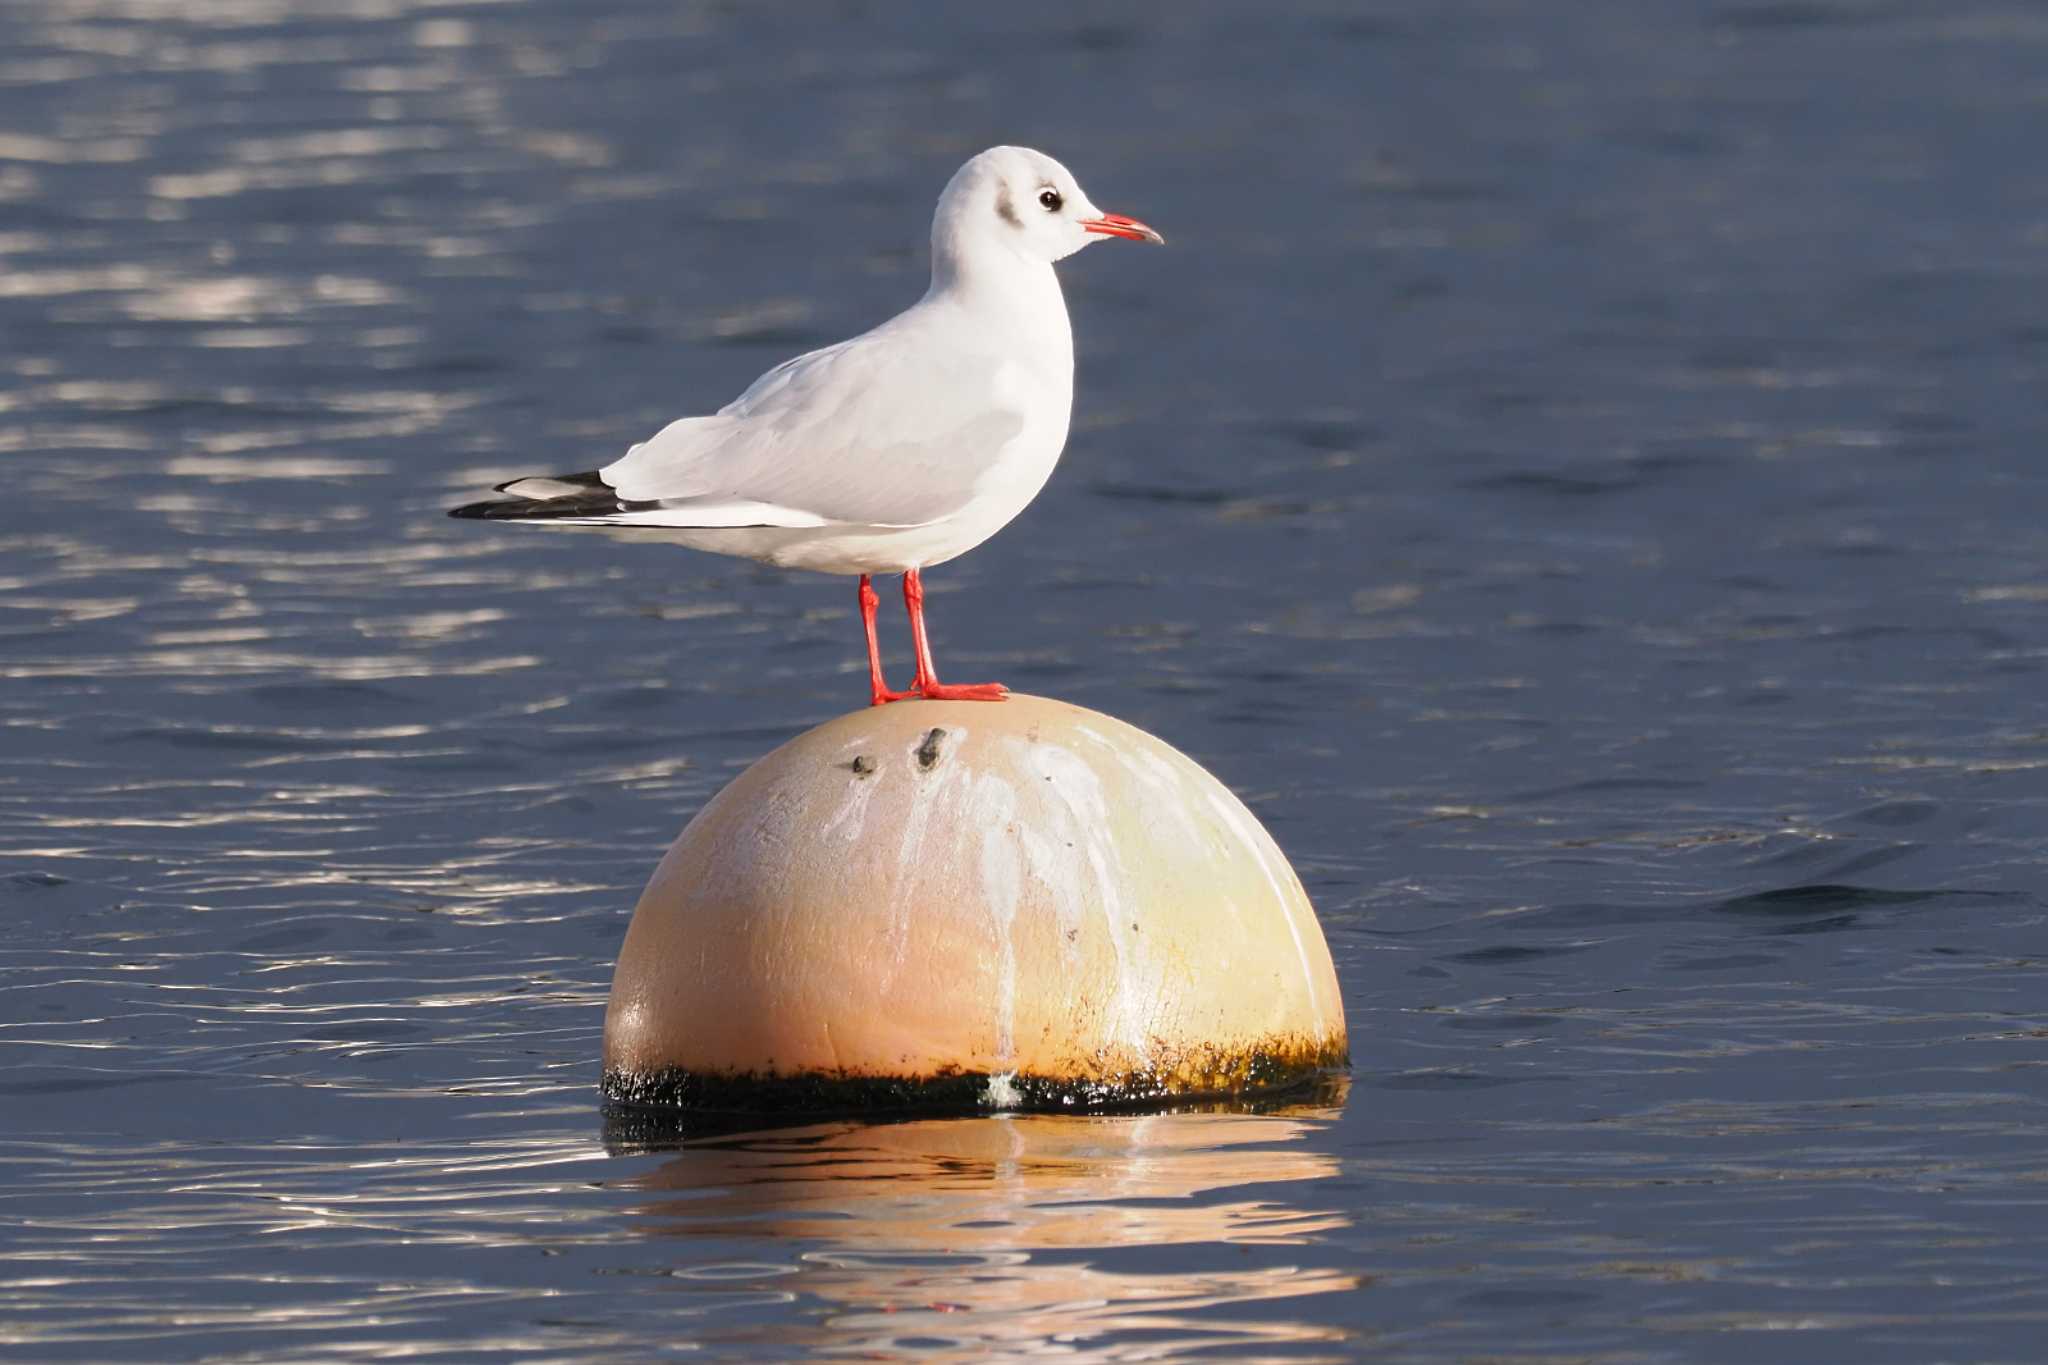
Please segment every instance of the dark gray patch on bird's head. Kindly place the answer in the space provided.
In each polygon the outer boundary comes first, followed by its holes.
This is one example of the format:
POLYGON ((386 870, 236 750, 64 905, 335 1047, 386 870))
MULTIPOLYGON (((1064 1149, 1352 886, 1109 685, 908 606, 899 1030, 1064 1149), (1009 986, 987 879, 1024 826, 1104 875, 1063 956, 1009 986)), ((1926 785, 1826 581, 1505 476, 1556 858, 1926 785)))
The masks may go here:
POLYGON ((1021 228, 1023 224, 1016 210, 1009 186, 1005 183, 999 185, 996 206, 997 214, 1013 227, 1021 228))

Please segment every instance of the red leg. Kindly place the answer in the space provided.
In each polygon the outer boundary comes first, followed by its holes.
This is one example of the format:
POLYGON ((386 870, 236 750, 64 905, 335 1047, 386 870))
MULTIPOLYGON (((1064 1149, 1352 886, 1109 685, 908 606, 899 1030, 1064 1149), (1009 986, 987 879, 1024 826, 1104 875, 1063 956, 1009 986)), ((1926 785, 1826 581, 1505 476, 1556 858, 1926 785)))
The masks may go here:
POLYGON ((867 647, 871 688, 871 705, 876 706, 918 694, 914 691, 894 692, 887 688, 883 677, 877 633, 876 615, 879 599, 872 587, 869 575, 862 574, 859 580, 859 600, 867 647))
POLYGON ((1001 700, 1008 695, 1008 689, 1000 683, 950 685, 939 683, 932 657, 923 612, 924 597, 919 569, 911 569, 904 574, 903 591, 915 650, 916 670, 912 685, 912 694, 934 700, 1001 700))

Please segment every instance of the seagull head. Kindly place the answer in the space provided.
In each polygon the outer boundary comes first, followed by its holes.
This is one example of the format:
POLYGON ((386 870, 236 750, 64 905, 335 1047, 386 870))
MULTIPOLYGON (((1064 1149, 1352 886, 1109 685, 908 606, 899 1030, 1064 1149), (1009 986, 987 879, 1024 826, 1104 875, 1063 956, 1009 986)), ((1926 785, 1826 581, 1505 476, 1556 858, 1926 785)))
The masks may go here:
POLYGON ((1098 210, 1067 169, 1052 157, 1028 148, 1003 146, 982 152, 960 167, 941 195, 933 227, 934 252, 942 258, 1008 252, 1048 265, 1105 236, 1163 244, 1163 236, 1139 220, 1098 210))

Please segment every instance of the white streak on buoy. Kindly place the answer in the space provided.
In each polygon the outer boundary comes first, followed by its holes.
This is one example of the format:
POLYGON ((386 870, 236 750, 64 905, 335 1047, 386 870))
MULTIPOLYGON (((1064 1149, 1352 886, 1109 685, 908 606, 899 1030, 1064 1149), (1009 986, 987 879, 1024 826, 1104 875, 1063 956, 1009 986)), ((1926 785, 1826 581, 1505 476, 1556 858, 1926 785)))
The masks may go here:
MULTIPOLYGON (((1099 908, 1116 960, 1116 992, 1106 1012, 1112 1040, 1127 1047, 1141 1063, 1148 1057, 1148 1029, 1144 1011, 1155 994, 1144 980, 1139 947, 1131 942, 1129 919, 1121 892, 1124 880, 1111 814, 1099 777, 1081 757, 1056 745, 1026 742, 1024 769, 1044 784, 1048 809, 1063 816, 1059 832, 1068 834, 1066 850, 1048 849, 1054 860, 1063 863, 1062 883, 1077 882, 1073 865, 1077 852, 1091 873, 1094 906, 1099 908)), ((1076 909, 1090 908, 1084 895, 1076 909)))
MULTIPOLYGON (((1206 826, 1195 818, 1195 801, 1209 797, 1207 773, 1174 749, 1119 745, 1091 727, 1077 726, 1075 731, 1105 748, 1138 783, 1151 788, 1158 801, 1150 813, 1169 819, 1185 841, 1188 864, 1198 865, 1219 853, 1229 854, 1230 848, 1255 833, 1263 837, 1264 831, 1253 822, 1249 828, 1226 811, 1220 812, 1231 837, 1226 839, 1213 825, 1206 826)), ((1234 899, 1225 903, 1233 920, 1242 923, 1242 909, 1234 899)), ((1261 859, 1260 871, 1272 885, 1272 874, 1261 859)))
MULTIPOLYGON (((888 935, 891 952, 892 973, 903 965, 909 949, 909 922, 921 897, 912 892, 921 885, 926 866, 924 844, 927 829, 934 813, 943 809, 952 798, 951 790, 962 778, 972 779, 958 755, 943 752, 930 769, 911 774, 912 786, 893 881, 892 898, 897 912, 890 921, 888 935)), ((933 865, 940 867, 949 865, 950 860, 941 856, 933 865)), ((913 764, 919 761, 913 756, 905 755, 913 764)))
POLYGON ((1200 793, 1182 767, 1155 752, 1141 749, 1130 749, 1119 754, 1120 761, 1137 779, 1155 788, 1161 803, 1155 810, 1170 819, 1190 846, 1191 856, 1201 845, 1215 846, 1217 842, 1194 817, 1191 800, 1200 793))
POLYGON ((1318 976, 1311 966, 1307 948, 1282 878, 1275 873, 1270 858, 1279 856, 1269 836, 1245 807, 1228 794, 1206 793, 1208 803, 1228 826, 1237 832, 1243 844, 1251 854, 1272 892, 1275 904, 1281 907, 1302 969, 1302 974, 1312 1007, 1320 1011, 1321 1006, 1318 976))
POLYGON ((908 884, 921 856, 925 831, 933 812, 941 808, 955 777, 963 771, 959 749, 969 732, 963 727, 942 731, 935 744, 936 757, 928 764, 918 755, 931 740, 927 737, 908 753, 891 762, 907 761, 917 766, 913 776, 918 784, 912 794, 898 860, 899 885, 908 884))
POLYGON ((1051 777, 1037 761, 1040 746, 1020 737, 1005 742, 1011 756, 1010 765, 1028 775, 1032 800, 1025 810, 1035 810, 1039 818, 1020 819, 1017 834, 1031 877, 1047 888, 1063 934, 1078 927, 1088 908, 1088 899, 1078 871, 1079 863, 1066 853, 1078 832, 1072 828, 1071 810, 1057 794, 1047 795, 1052 786, 1051 777))
MULTIPOLYGON (((877 771, 864 774, 854 774, 851 778, 849 788, 823 827, 826 834, 840 833, 843 841, 849 843, 857 842, 864 828, 867 808, 882 783, 883 773, 877 771)), ((856 742, 841 753, 850 769, 853 760, 861 756, 857 751, 864 746, 856 742)))
POLYGON ((1022 890, 1023 872, 1016 834, 1016 795, 1007 781, 995 774, 984 774, 971 785, 968 798, 972 824, 980 828, 979 868, 983 899, 993 921, 998 953, 997 990, 997 1059, 1008 1066, 1015 1056, 1015 1019, 1017 995, 1017 964, 1013 927, 1022 890))

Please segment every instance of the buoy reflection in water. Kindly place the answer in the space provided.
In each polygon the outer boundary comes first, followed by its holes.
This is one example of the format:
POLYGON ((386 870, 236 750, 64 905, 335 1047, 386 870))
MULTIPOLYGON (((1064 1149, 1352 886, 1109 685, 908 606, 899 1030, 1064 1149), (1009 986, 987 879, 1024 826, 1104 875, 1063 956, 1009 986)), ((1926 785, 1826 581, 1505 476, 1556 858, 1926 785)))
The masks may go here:
MULTIPOLYGON (((817 1125, 693 1142, 657 1168, 614 1188, 643 1189, 651 1198, 633 1211, 650 1233, 700 1242, 736 1238, 813 1243, 777 1288, 831 1305, 831 1314, 791 1313, 784 1344, 858 1352, 1018 1350, 1049 1343, 1098 1347, 1120 1333, 1173 1331, 1183 1344, 1198 1340, 1213 1350, 1341 1341, 1346 1333, 1283 1313, 1234 1311, 1266 1301, 1356 1289, 1367 1281, 1356 1273, 1315 1264, 1322 1235, 1350 1225, 1337 1200, 1302 1202, 1300 1197, 1341 1171, 1336 1159, 1293 1145, 1339 1112, 1333 1107, 1303 1106, 1266 1114, 1217 1112, 1108 1117, 1032 1116, 817 1125), (1302 1264, 1217 1256, 1219 1248, 1302 1245, 1302 1264)), ((679 1266, 701 1259, 700 1250, 684 1249, 679 1266)))

